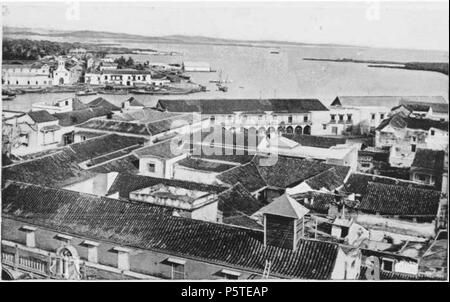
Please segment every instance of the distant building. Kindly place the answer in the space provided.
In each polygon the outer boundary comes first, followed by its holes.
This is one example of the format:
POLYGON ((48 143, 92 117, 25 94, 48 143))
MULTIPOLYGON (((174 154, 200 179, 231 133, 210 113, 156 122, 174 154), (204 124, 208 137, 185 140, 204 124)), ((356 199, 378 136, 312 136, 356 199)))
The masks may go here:
POLYGON ((421 102, 443 104, 447 104, 447 102, 442 96, 337 96, 330 106, 329 116, 329 120, 325 122, 323 127, 328 129, 328 134, 338 135, 344 133, 367 134, 376 129, 383 120, 389 116, 392 108, 401 104, 416 102, 421 102))
POLYGON ((442 177, 445 170, 444 162, 445 158, 445 152, 436 150, 424 149, 419 148, 416 152, 413 161, 411 165, 410 172, 411 180, 424 184, 428 185, 433 186, 439 190, 442 184, 442 177))
POLYGON ((58 64, 56 70, 53 71, 53 85, 64 85, 73 84, 77 82, 78 81, 78 77, 72 75, 72 72, 68 69, 66 68, 65 64, 65 60, 61 59, 58 59, 58 64))
POLYGON ((328 110, 318 99, 193 99, 187 100, 177 99, 175 100, 159 100, 157 106, 159 110, 163 111, 183 113, 184 112, 198 112, 209 119, 211 127, 221 126, 228 130, 239 131, 242 129, 253 130, 259 133, 268 133, 307 134, 322 134, 323 130, 321 122, 323 114, 328 115, 328 110))
POLYGON ((415 101, 401 100, 399 105, 392 108, 391 113, 392 115, 398 112, 402 112, 412 117, 433 119, 436 120, 444 120, 448 121, 449 117, 449 104, 439 99, 436 99, 440 102, 433 103, 427 102, 419 102, 415 101))
POLYGON ((210 64, 206 62, 191 62, 185 61, 187 62, 183 62, 182 67, 185 72, 210 72, 211 70, 210 64))
POLYGON ((18 64, 6 64, 2 65, 2 84, 6 86, 16 86, 35 87, 48 86, 53 84, 53 77, 49 65, 36 62, 37 63, 24 65, 18 64))
POLYGON ((105 69, 100 71, 91 71, 86 73, 85 78, 85 83, 93 85, 115 85, 132 86, 142 84, 161 86, 170 82, 169 80, 161 79, 152 79, 152 72, 147 70, 123 69, 105 69))
POLYGON ((448 145, 448 121, 440 121, 422 118, 417 118, 405 116, 401 113, 398 113, 385 120, 376 128, 375 145, 378 148, 390 148, 390 157, 389 161, 391 166, 400 167, 410 167, 414 159, 415 153, 418 148, 437 150, 445 150, 448 145))

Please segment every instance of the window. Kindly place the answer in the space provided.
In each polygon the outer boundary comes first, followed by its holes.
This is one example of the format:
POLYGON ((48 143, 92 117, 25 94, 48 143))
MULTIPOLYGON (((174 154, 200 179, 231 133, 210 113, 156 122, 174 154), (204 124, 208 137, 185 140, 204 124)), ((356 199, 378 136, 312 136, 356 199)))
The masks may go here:
POLYGON ((323 124, 322 127, 323 125, 323 130, 326 130, 327 128, 327 124, 323 124))
POLYGON ((380 113, 380 119, 382 119, 383 120, 385 116, 384 113, 380 113))
POLYGON ((335 120, 336 115, 335 114, 331 114, 330 117, 331 117, 331 121, 334 122, 335 120))
POLYGON ((306 114, 303 119, 305 123, 306 122, 308 121, 308 117, 306 114))
POLYGON ((344 119, 344 115, 343 114, 339 114, 339 120, 341 123, 344 119))
POLYGON ((348 121, 352 121, 352 114, 347 114, 347 119, 348 121))
POLYGON ((84 141, 87 139, 86 136, 81 136, 81 140, 84 141))
POLYGON ((156 170, 156 165, 153 163, 149 163, 147 164, 148 172, 154 173, 156 170))
POLYGON ((371 115, 371 120, 375 120, 376 116, 373 112, 371 115))
POLYGON ((213 124, 215 123, 215 116, 211 116, 210 119, 210 123, 213 124))
POLYGON ((362 163, 361 166, 365 168, 369 168, 370 167, 370 163, 362 163))
POLYGON ((259 121, 262 121, 263 117, 263 115, 259 115, 258 118, 259 121))
POLYGON ((413 136, 412 139, 413 142, 416 142, 416 137, 413 136))
POLYGON ((431 130, 431 136, 434 136, 435 135, 435 131, 433 130, 431 130))
POLYGON ((292 116, 288 116, 288 123, 292 123, 293 121, 293 117, 292 116))
POLYGON ((58 240, 67 244, 71 242, 70 241, 74 238, 73 237, 68 235, 62 234, 58 234, 53 237, 57 240, 58 240))
POLYGON ((417 145, 413 144, 411 146, 411 151, 414 152, 416 151, 416 146, 417 145))
POLYGON ((424 181, 426 180, 426 176, 423 174, 415 174, 415 179, 423 182, 424 181))
POLYGON ((393 272, 394 270, 394 260, 388 259, 383 259, 382 262, 382 270, 393 272))

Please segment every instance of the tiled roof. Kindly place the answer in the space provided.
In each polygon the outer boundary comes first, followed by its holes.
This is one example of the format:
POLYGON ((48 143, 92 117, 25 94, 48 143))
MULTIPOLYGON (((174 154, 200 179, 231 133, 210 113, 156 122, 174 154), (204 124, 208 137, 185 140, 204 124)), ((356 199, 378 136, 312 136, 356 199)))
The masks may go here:
POLYGON ((97 130, 100 131, 115 132, 127 134, 141 135, 146 136, 150 136, 151 134, 145 124, 141 123, 137 123, 131 122, 121 121, 106 119, 92 119, 82 124, 77 126, 77 128, 97 130))
POLYGON ((224 172, 217 176, 217 179, 227 184, 232 185, 237 184, 238 182, 242 184, 248 191, 253 192, 257 191, 266 187, 267 185, 263 178, 259 172, 257 167, 254 162, 250 162, 243 165, 235 167, 231 169, 224 172))
POLYGON ((117 113, 112 116, 112 119, 116 120, 131 121, 138 121, 143 123, 147 123, 165 119, 175 116, 179 115, 179 113, 175 113, 163 112, 149 108, 144 108, 141 110, 132 110, 126 111, 119 113, 117 113))
POLYGON ((303 146, 306 146, 322 148, 328 148, 341 144, 345 144, 346 142, 346 138, 341 138, 329 137, 309 135, 289 134, 284 134, 283 136, 296 142, 303 146))
POLYGON ((81 124, 93 118, 97 117, 106 116, 110 111, 102 107, 95 107, 93 108, 89 108, 85 109, 66 112, 60 113, 55 113, 54 115, 59 121, 59 125, 64 127, 76 125, 81 124))
POLYGON ((421 111, 428 112, 430 108, 432 109, 433 113, 448 113, 448 103, 441 103, 425 102, 421 102, 405 100, 401 100, 399 105, 404 105, 405 107, 411 111, 421 111))
MULTIPOLYGON (((343 181, 350 167, 340 166, 335 166, 312 160, 303 159, 294 157, 282 156, 279 155, 275 164, 270 166, 258 165, 258 170, 269 186, 281 188, 287 188, 298 184, 308 179, 333 167, 335 167, 337 172, 340 177, 340 181, 343 181)), ((255 157, 254 162, 260 163, 261 157, 255 157)))
POLYGON ((110 111, 119 111, 120 109, 119 107, 109 102, 105 99, 103 97, 99 97, 91 101, 86 105, 89 107, 101 107, 106 109, 110 111))
POLYGON ((185 189, 218 193, 223 191, 228 188, 223 187, 204 184, 194 182, 190 182, 181 180, 158 178, 148 176, 136 175, 123 172, 125 173, 119 173, 115 180, 108 191, 107 196, 118 192, 120 198, 129 198, 129 193, 133 191, 156 185, 161 184, 178 187, 185 188, 185 189))
POLYGON ((362 106, 381 107, 387 107, 391 108, 395 106, 400 104, 401 101, 425 102, 440 103, 446 103, 446 100, 441 96, 337 96, 335 100, 331 104, 331 106, 347 106, 358 107, 362 106))
POLYGON ((116 157, 122 155, 116 151, 141 144, 143 139, 137 138, 124 137, 117 135, 111 134, 94 138, 78 143, 72 144, 50 154, 24 162, 5 167, 2 169, 3 178, 6 179, 38 184, 48 186, 61 187, 94 176, 94 172, 99 172, 122 171, 121 167, 126 164, 126 168, 131 168, 130 158, 123 158, 118 162, 108 162, 99 171, 90 170, 86 170, 80 167, 79 163, 89 160, 95 160, 108 154, 110 155, 115 153, 116 157))
MULTIPOLYGON (((305 183, 309 185, 313 190, 319 190, 323 188, 327 189, 328 191, 332 191, 343 185, 344 179, 337 172, 336 167, 331 168, 326 170, 306 180, 305 183)), ((350 167, 346 167, 348 172, 349 168, 350 167)))
POLYGON ((400 113, 394 115, 391 117, 382 121, 376 130, 383 130, 386 126, 390 125, 395 128, 404 129, 404 128, 413 129, 418 129, 422 130, 427 131, 431 128, 439 129, 444 131, 448 131, 449 125, 449 121, 440 121, 429 119, 423 118, 419 118, 407 117, 400 113))
POLYGON ((183 115, 178 115, 167 118, 162 120, 154 121, 147 123, 146 125, 151 134, 154 135, 181 127, 181 126, 189 124, 189 125, 194 123, 195 122, 195 118, 193 114, 185 114, 183 115))
POLYGON ((311 211, 323 214, 327 214, 330 206, 331 205, 336 203, 335 197, 333 194, 325 193, 314 191, 310 191, 308 192, 291 195, 291 197, 311 211), (305 202, 305 198, 308 199, 308 202, 305 202))
POLYGON ((189 258, 229 267, 262 273, 267 259, 271 262, 271 276, 304 279, 329 279, 334 268, 339 246, 337 244, 307 239, 299 239, 297 251, 271 246, 265 247, 263 243, 264 233, 260 231, 157 213, 151 205, 141 202, 135 203, 64 190, 60 190, 30 185, 10 183, 2 192, 2 216, 27 223, 78 236, 111 242, 119 245, 160 252, 185 258, 189 258))
POLYGON ((177 140, 168 139, 164 141, 160 142, 138 149, 133 152, 138 158, 149 157, 155 157, 165 159, 171 159, 183 155, 183 148, 177 145, 177 140))
POLYGON ((158 105, 159 108, 172 112, 199 112, 205 114, 226 114, 236 112, 259 112, 272 111, 276 113, 302 113, 312 111, 329 111, 318 99, 189 99, 178 99, 176 100, 159 100, 158 105))
POLYGON ((423 168, 438 171, 444 171, 444 166, 445 152, 436 150, 424 149, 419 148, 416 151, 413 162, 411 167, 418 168, 423 168))
POLYGON ((253 197, 247 189, 242 185, 242 184, 238 183, 226 190, 225 190, 218 195, 219 204, 218 205, 218 209, 223 212, 223 216, 226 217, 234 216, 238 214, 243 214, 250 215, 254 213, 258 210, 263 207, 263 203, 253 197))
POLYGON ((367 192, 362 199, 358 209, 363 212, 378 213, 382 215, 409 215, 428 216, 433 217, 437 215, 440 198, 440 192, 432 190, 427 190, 402 186, 369 182, 367 186, 367 192))
POLYGON ((211 172, 223 172, 232 168, 236 166, 235 165, 205 160, 190 157, 181 160, 176 163, 179 165, 188 168, 196 170, 211 172))
POLYGON ((55 121, 59 119, 55 117, 45 110, 39 110, 37 111, 32 111, 28 112, 28 114, 33 121, 37 123, 42 123, 46 122, 55 121))
POLYGON ((431 189, 433 188, 430 186, 424 185, 410 181, 403 180, 389 177, 374 175, 372 174, 358 173, 354 173, 350 174, 344 186, 346 192, 349 192, 362 195, 363 197, 366 193, 369 182, 374 182, 379 183, 396 185, 416 188, 431 189))

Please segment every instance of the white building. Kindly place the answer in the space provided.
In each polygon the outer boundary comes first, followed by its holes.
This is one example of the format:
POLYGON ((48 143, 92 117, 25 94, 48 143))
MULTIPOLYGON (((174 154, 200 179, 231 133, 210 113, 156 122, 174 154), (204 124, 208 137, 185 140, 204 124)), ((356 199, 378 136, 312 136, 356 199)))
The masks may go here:
POLYGON ((11 86, 25 86, 29 87, 38 86, 36 87, 52 85, 52 76, 49 65, 45 64, 37 63, 32 64, 24 65, 7 64, 2 65, 2 85, 11 86))
POLYGON ((169 80, 161 79, 152 79, 152 75, 151 71, 146 70, 124 69, 105 69, 101 71, 93 71, 86 73, 85 78, 85 83, 93 85, 115 85, 132 86, 146 84, 150 85, 153 84, 159 86, 166 84, 171 82, 169 80))
POLYGON ((423 102, 445 104, 446 100, 440 96, 337 96, 335 100, 331 103, 328 122, 325 120, 323 127, 328 129, 324 134, 339 135, 348 132, 366 134, 374 130, 383 120, 389 116, 392 108, 404 103, 418 102, 423 104, 423 102))
POLYGON ((65 61, 61 59, 58 59, 58 64, 57 69, 53 71, 53 85, 63 85, 72 84, 73 80, 71 76, 71 71, 68 70, 65 66, 65 61))

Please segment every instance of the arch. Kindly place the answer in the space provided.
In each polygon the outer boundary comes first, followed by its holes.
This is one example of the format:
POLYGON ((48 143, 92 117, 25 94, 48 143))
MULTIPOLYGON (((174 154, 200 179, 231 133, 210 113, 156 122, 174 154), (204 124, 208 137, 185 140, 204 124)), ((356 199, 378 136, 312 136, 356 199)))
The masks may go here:
POLYGON ((64 78, 60 77, 62 78, 59 78, 59 84, 62 85, 64 84, 64 78))
POLYGON ((311 133, 311 127, 308 125, 304 127, 303 134, 308 135, 312 134, 311 133))
POLYGON ((286 133, 289 134, 293 134, 294 130, 292 126, 288 126, 286 129, 286 133))
POLYGON ((285 128, 283 126, 279 126, 277 130, 278 130, 279 133, 285 133, 285 128))
POLYGON ((275 133, 276 132, 275 128, 271 126, 271 127, 268 128, 267 132, 270 133, 275 133))
POLYGON ((57 249, 56 254, 59 256, 64 256, 74 258, 78 258, 78 253, 76 249, 73 246, 69 245, 63 245, 57 249))
POLYGON ((231 127, 229 130, 234 133, 236 132, 236 128, 235 127, 231 127))
POLYGON ((303 132, 303 130, 301 126, 297 126, 296 128, 295 126, 295 134, 300 134, 300 136, 303 132))
POLYGON ((14 280, 14 278, 11 272, 5 268, 3 266, 1 276, 1 280, 14 280))

